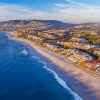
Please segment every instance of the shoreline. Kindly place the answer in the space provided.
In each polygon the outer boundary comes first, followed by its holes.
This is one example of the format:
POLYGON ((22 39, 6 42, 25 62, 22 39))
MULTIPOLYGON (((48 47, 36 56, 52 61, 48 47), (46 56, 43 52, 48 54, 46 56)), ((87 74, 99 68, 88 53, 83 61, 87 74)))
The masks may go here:
POLYGON ((99 90, 100 84, 99 86, 100 81, 99 79, 92 76, 87 73, 83 72, 78 69, 70 62, 66 59, 66 62, 64 58, 65 57, 62 57, 56 54, 51 52, 46 49, 45 48, 34 45, 35 44, 30 41, 26 39, 13 38, 13 40, 21 41, 22 42, 26 43, 32 47, 33 48, 29 48, 32 54, 36 56, 38 56, 39 60, 41 60, 43 62, 47 62, 47 67, 51 69, 52 70, 53 70, 67 83, 70 88, 71 86, 71 89, 85 100, 100 100, 100 88, 99 90))

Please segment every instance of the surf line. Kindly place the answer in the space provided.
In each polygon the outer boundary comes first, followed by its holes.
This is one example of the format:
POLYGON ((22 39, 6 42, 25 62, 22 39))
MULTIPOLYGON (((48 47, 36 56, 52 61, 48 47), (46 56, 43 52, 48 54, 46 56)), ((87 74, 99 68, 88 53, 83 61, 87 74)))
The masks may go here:
POLYGON ((83 98, 81 97, 75 92, 70 88, 68 86, 64 80, 58 76, 58 74, 54 71, 47 67, 47 66, 46 62, 41 61, 38 57, 34 56, 31 57, 37 60, 44 65, 43 68, 52 74, 56 80, 63 88, 67 89, 68 92, 69 90, 69 94, 70 92, 73 96, 75 100, 83 100, 83 98))

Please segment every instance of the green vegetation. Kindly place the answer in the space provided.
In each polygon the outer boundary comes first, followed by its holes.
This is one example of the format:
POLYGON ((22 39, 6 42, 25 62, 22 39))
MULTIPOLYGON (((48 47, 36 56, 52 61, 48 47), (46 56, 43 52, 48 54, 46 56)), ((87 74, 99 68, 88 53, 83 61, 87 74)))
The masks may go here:
MULTIPOLYGON (((94 44, 96 45, 100 44, 100 38, 98 38, 98 37, 91 34, 89 33, 91 32, 80 30, 76 30, 70 33, 72 35, 63 35, 58 33, 60 32, 47 33, 46 35, 46 33, 42 31, 36 32, 38 31, 34 32, 28 32, 24 31, 18 32, 14 35, 16 36, 14 37, 27 39, 31 41, 32 41, 37 45, 47 48, 47 49, 60 55, 62 55, 69 58, 69 57, 73 56, 75 60, 75 57, 76 57, 76 58, 77 60, 76 62, 72 61, 77 67, 82 69, 83 70, 87 72, 91 72, 96 71, 97 67, 93 67, 87 66, 87 64, 88 63, 84 62, 84 58, 85 60, 84 55, 82 58, 81 55, 76 54, 75 56, 74 54, 75 53, 74 50, 76 50, 81 52, 85 52, 83 53, 90 55, 93 59, 93 61, 100 60, 100 54, 96 53, 95 52, 95 48, 91 49, 91 47, 89 48, 87 47, 89 44, 90 43, 94 45, 94 44), (56 38, 52 37, 52 35, 53 37, 55 33, 56 38), (86 47, 87 42, 88 44, 86 47), (77 58, 76 56, 79 56, 77 58), (79 58, 80 56, 80 60, 79 58)), ((71 59, 73 59, 72 57, 71 59)))

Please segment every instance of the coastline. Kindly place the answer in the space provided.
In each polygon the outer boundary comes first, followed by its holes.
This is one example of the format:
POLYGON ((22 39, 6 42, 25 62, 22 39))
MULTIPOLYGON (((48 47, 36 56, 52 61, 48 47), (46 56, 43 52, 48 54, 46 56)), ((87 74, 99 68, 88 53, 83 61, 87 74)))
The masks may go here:
POLYGON ((51 69, 58 73, 61 78, 67 83, 70 88, 71 86, 71 89, 81 96, 84 100, 100 100, 100 88, 99 90, 100 84, 99 86, 100 81, 99 79, 90 75, 89 74, 82 71, 81 71, 75 67, 72 63, 67 60, 67 58, 65 61, 64 57, 62 57, 51 52, 44 48, 34 45, 35 44, 30 41, 25 39, 12 38, 15 40, 23 42, 28 44, 33 48, 29 48, 31 53, 36 57, 37 55, 40 61, 41 60, 42 62, 46 62, 46 66, 51 69))

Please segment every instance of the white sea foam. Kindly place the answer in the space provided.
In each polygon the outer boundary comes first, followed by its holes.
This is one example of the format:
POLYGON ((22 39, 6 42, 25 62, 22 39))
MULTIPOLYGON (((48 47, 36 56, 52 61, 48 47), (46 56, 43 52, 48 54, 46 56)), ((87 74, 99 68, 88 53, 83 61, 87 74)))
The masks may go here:
POLYGON ((63 88, 67 89, 67 91, 68 91, 74 96, 75 100, 83 100, 80 96, 69 88, 64 80, 59 77, 56 72, 52 70, 46 66, 44 66, 45 69, 54 75, 55 78, 60 85, 64 87, 63 88))
POLYGON ((28 53, 28 51, 27 50, 23 50, 21 53, 25 55, 26 57, 28 53))
POLYGON ((39 59, 38 57, 32 56, 33 58, 37 59, 40 63, 44 64, 43 68, 50 72, 50 73, 54 75, 54 77, 59 84, 64 88, 68 90, 66 91, 70 91, 68 92, 71 93, 73 96, 75 100, 83 100, 83 98, 81 97, 71 89, 70 89, 64 80, 60 78, 56 72, 47 67, 47 64, 39 59))
POLYGON ((46 65, 46 63, 42 61, 37 57, 36 56, 32 56, 32 58, 36 59, 41 63, 45 65, 46 65))

